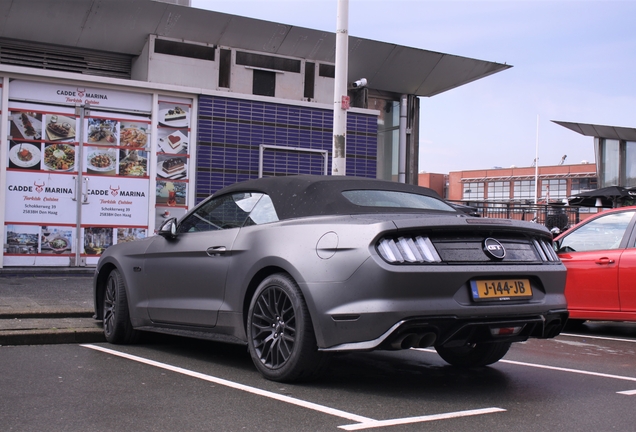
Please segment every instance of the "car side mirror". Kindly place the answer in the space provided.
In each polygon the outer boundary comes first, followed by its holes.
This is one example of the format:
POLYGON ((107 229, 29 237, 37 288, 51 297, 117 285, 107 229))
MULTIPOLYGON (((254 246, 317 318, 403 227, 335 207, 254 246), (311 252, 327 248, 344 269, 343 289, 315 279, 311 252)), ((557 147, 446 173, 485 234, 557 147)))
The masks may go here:
POLYGON ((158 231, 158 235, 163 237, 169 239, 175 238, 177 233, 177 218, 170 218, 162 224, 158 231))

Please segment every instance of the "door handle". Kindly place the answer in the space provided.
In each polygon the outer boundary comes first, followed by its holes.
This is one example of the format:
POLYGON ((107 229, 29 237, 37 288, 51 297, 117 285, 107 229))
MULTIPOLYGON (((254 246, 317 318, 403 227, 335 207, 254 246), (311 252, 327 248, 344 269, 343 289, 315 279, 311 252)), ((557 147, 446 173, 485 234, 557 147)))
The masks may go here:
POLYGON ((206 251, 207 254, 212 257, 213 256, 217 256, 224 255, 226 252, 226 247, 222 246, 217 246, 219 247, 209 247, 206 251))
POLYGON ((615 262, 615 260, 607 258, 608 257, 604 257, 596 260, 595 263, 599 265, 605 265, 614 264, 615 262))

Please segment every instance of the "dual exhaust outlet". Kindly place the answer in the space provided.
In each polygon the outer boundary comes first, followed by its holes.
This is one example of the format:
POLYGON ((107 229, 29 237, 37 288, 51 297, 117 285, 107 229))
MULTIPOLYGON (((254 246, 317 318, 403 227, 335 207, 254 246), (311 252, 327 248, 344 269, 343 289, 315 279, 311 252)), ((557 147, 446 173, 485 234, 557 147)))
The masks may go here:
POLYGON ((392 349, 398 350, 402 349, 419 348, 426 348, 434 345, 437 339, 436 333, 432 332, 421 332, 417 333, 413 332, 409 332, 401 335, 392 341, 390 345, 392 349))

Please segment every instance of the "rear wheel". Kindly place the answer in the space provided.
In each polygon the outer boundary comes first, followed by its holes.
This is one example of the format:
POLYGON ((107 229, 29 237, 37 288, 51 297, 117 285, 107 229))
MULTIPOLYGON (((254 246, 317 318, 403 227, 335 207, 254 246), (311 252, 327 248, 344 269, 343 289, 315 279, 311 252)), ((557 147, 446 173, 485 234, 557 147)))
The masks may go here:
POLYGON ((460 347, 445 347, 441 346, 435 348, 441 358, 453 366, 470 367, 485 366, 496 362, 505 356, 511 346, 511 342, 498 342, 494 343, 483 343, 471 344, 460 347))
POLYGON ((108 277, 104 294, 103 309, 103 322, 104 334, 107 341, 114 344, 124 344, 133 343, 139 339, 139 332, 133 329, 130 318, 125 285, 122 277, 118 270, 114 269, 110 273, 108 277))
POLYGON ((280 273, 269 276, 258 287, 252 299, 248 312, 247 331, 249 352, 256 367, 265 378, 275 381, 287 382, 311 379, 318 374, 325 362, 325 355, 319 352, 310 316, 305 301, 295 281, 287 274, 280 273))

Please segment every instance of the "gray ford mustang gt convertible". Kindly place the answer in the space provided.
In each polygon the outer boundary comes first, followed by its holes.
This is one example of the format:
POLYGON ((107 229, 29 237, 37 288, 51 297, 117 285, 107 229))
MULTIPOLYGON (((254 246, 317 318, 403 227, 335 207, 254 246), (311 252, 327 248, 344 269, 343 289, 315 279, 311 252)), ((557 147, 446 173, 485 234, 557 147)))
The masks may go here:
POLYGON ((96 319, 102 320, 106 339, 112 343, 133 343, 144 330, 247 345, 255 366, 265 378, 277 381, 295 381, 317 376, 331 353, 433 347, 446 362, 458 366, 484 366, 502 359, 513 342, 558 336, 568 317, 564 292, 566 270, 551 246, 552 234, 541 225, 514 220, 471 217, 447 204, 433 191, 421 187, 377 180, 337 176, 287 176, 245 181, 222 189, 177 220, 169 218, 153 237, 109 247, 102 255, 93 278, 96 319))

